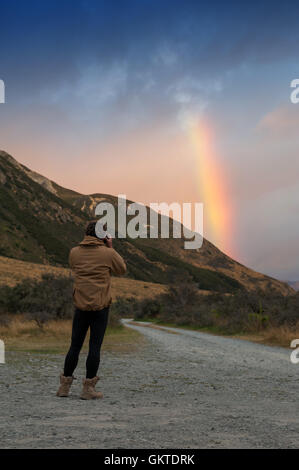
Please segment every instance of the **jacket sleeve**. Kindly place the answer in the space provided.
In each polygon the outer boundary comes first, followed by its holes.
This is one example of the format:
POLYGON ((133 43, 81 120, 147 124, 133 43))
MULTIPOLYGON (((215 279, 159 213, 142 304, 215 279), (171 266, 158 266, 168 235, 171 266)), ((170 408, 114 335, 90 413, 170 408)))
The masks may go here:
POLYGON ((123 259, 113 248, 109 248, 109 251, 111 251, 111 270, 113 274, 118 275, 122 275, 126 273, 126 265, 123 259))

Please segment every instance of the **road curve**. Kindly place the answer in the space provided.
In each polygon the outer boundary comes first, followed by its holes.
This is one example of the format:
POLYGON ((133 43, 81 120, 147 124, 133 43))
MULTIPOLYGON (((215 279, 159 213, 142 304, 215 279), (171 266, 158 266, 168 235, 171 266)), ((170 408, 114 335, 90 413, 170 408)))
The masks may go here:
POLYGON ((178 448, 299 448, 298 387, 299 364, 295 365, 290 362, 290 350, 269 347, 240 340, 226 338, 178 328, 153 328, 141 323, 133 325, 127 318, 124 323, 142 333, 146 339, 144 346, 137 351, 124 354, 103 352, 101 362, 99 388, 104 392, 104 400, 84 402, 78 398, 81 390, 81 380, 84 375, 85 354, 81 356, 70 398, 55 397, 59 375, 64 359, 63 355, 8 352, 6 356, 6 364, 0 364, 0 393, 1 397, 0 448, 153 448, 157 449, 178 448))

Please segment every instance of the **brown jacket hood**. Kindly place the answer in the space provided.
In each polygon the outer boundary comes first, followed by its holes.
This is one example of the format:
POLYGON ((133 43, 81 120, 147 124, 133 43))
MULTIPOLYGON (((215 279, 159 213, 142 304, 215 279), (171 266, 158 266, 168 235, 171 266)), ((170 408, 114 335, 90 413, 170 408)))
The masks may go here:
POLYGON ((79 243, 79 246, 106 246, 103 240, 101 240, 92 236, 85 236, 83 240, 79 243))
POLYGON ((111 304, 111 274, 122 275, 126 272, 126 264, 120 255, 112 248, 108 248, 103 241, 91 236, 85 236, 81 243, 76 247, 71 250, 69 258, 70 267, 71 267, 74 279, 74 284, 73 297, 75 306, 81 310, 90 311, 100 310, 111 304))

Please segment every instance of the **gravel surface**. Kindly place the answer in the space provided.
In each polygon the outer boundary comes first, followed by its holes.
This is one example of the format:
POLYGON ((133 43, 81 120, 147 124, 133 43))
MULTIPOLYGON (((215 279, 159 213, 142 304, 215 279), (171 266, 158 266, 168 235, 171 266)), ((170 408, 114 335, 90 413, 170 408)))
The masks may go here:
POLYGON ((61 399, 55 396, 58 385, 58 377, 63 361, 63 355, 6 353, 6 364, 0 364, 1 417, 0 428, 0 448, 237 448, 299 448, 298 381, 299 364, 295 365, 290 362, 290 351, 282 348, 274 348, 234 339, 174 328, 157 329, 144 326, 131 325, 125 320, 129 327, 136 329, 146 336, 148 341, 138 352, 121 355, 103 352, 100 370, 101 379, 97 387, 104 392, 104 400, 84 401, 78 398, 81 388, 85 355, 83 354, 75 374, 78 378, 73 384, 70 397, 61 399))

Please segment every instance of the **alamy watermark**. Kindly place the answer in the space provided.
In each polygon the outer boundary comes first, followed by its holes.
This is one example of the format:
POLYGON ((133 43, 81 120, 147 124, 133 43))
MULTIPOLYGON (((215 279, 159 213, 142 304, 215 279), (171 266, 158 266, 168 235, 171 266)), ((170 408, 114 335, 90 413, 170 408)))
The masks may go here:
POLYGON ((5 85, 4 81, 0 79, 0 104, 6 103, 5 102, 5 85))
POLYGON ((299 79, 293 79, 291 82, 290 87, 295 89, 291 92, 290 99, 293 104, 295 104, 299 103, 299 79))
POLYGON ((95 216, 102 216, 98 221, 95 229, 98 237, 103 239, 107 236, 114 238, 116 237, 116 224, 117 226, 117 238, 126 238, 127 236, 133 239, 140 238, 150 238, 154 239, 161 238, 184 238, 184 249, 197 249, 201 247, 203 242, 203 203, 181 203, 174 202, 170 204, 165 203, 150 203, 149 208, 140 203, 135 203, 127 204, 126 195, 121 193, 118 197, 117 217, 115 208, 111 203, 105 202, 100 202, 95 209, 95 216), (172 224, 172 234, 170 234, 170 227, 172 224), (172 219, 169 218, 172 213, 172 219), (194 224, 194 230, 191 229, 194 224))
POLYGON ((296 346, 299 346, 299 339, 295 339, 291 341, 290 347, 293 348, 297 348, 293 350, 290 356, 290 359, 293 364, 298 364, 299 362, 299 347, 296 346))
POLYGON ((0 340, 0 364, 4 364, 5 362, 5 345, 3 340, 0 340))

